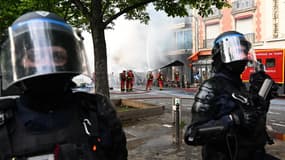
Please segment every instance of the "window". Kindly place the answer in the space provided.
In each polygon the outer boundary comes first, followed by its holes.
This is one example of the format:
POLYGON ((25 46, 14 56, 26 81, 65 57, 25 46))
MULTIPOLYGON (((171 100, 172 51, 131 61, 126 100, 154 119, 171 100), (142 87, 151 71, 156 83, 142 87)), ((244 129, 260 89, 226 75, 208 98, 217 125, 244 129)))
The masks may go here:
POLYGON ((205 46, 205 48, 212 48, 213 46, 214 39, 220 34, 220 25, 218 24, 213 24, 211 25, 207 25, 206 28, 205 46))
POLYGON ((237 1, 233 1, 232 4, 233 11, 236 11, 250 8, 254 7, 254 0, 235 0, 237 1))
POLYGON ((247 17, 249 18, 237 19, 236 18, 235 22, 236 31, 243 33, 245 35, 246 39, 252 43, 256 42, 255 41, 254 27, 253 22, 254 22, 252 17, 247 17))
MULTIPOLYGON (((247 66, 250 67, 254 67, 253 62, 254 61, 248 61, 247 66)), ((262 63, 261 59, 257 59, 258 62, 261 63, 262 63)))
POLYGON ((192 34, 191 30, 180 30, 175 33, 176 39, 176 46, 177 48, 175 49, 191 49, 192 47, 192 34))
POLYGON ((191 46, 192 42, 191 44, 192 40, 192 36, 190 30, 186 30, 185 32, 184 30, 184 35, 185 47, 183 48, 188 49, 192 48, 192 44, 191 46))
POLYGON ((275 59, 273 58, 270 58, 266 59, 266 68, 275 67, 275 59))
POLYGON ((251 33, 253 33, 254 29, 253 24, 253 19, 251 16, 250 18, 240 19, 236 19, 236 31, 240 32, 244 34, 251 33))
POLYGON ((218 36, 220 32, 220 28, 219 24, 215 24, 211 25, 207 25, 206 28, 206 38, 209 39, 214 39, 218 36))

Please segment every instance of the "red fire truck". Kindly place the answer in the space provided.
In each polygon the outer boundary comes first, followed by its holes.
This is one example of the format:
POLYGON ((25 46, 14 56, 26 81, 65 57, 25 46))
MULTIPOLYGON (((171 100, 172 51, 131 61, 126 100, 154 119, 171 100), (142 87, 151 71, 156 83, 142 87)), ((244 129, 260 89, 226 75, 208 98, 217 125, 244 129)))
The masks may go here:
MULTIPOLYGON (((280 86, 278 92, 278 93, 283 94, 284 94, 284 67, 285 53, 285 49, 255 49, 256 56, 257 60, 258 61, 265 65, 265 72, 269 75, 270 75, 273 80, 280 86)), ((250 73, 254 71, 254 70, 253 66, 249 64, 246 68, 244 72, 242 74, 242 78, 243 82, 248 83, 249 79, 250 73)))

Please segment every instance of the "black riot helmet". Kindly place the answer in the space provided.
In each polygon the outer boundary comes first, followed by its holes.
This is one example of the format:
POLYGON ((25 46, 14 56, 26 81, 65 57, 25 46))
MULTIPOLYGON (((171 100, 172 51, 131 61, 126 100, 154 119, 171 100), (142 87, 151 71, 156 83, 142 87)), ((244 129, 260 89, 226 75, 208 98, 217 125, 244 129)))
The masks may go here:
POLYGON ((214 41, 214 46, 212 50, 213 66, 214 71, 218 71, 223 68, 220 67, 226 67, 229 71, 237 74, 241 74, 248 61, 248 60, 252 60, 255 59, 255 55, 253 51, 252 53, 251 46, 251 42, 247 41, 244 35, 238 32, 234 31, 228 31, 219 35, 214 41))
POLYGON ((76 35, 72 27, 68 24, 60 17, 52 13, 44 11, 36 11, 24 14, 14 21, 14 22, 8 29, 8 34, 7 39, 1 45, 1 53, 0 57, 2 78, 3 78, 2 82, 3 90, 9 92, 9 90, 17 88, 21 91, 32 89, 41 88, 42 90, 61 85, 66 82, 71 80, 75 76, 83 72, 82 64, 86 61, 84 53, 80 45, 79 39, 76 35))

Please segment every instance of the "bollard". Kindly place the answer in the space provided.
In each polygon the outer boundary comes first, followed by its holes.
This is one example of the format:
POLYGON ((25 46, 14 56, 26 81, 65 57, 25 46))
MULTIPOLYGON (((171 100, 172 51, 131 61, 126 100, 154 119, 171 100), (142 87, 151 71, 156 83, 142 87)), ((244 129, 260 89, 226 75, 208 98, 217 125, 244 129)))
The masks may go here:
POLYGON ((179 124, 180 120, 180 114, 179 116, 180 112, 179 109, 179 105, 177 102, 176 107, 176 141, 177 145, 180 145, 180 122, 179 124))
MULTIPOLYGON (((171 116, 172 124, 175 125, 176 121, 176 105, 178 101, 178 103, 180 108, 181 103, 180 105, 180 98, 174 97, 172 97, 172 107, 171 116)), ((179 116, 181 117, 181 111, 179 116)), ((179 123, 181 123, 181 118, 180 121, 179 123)))
POLYGON ((172 124, 175 125, 176 119, 175 121, 176 115, 176 110, 175 99, 177 98, 172 97, 172 115, 171 113, 172 124))
MULTIPOLYGON (((174 114, 175 128, 175 141, 176 141, 175 143, 180 146, 181 142, 180 131, 180 123, 181 119, 180 115, 181 117, 180 108, 180 98, 175 98, 174 100, 175 108, 174 112, 173 116, 174 114)), ((174 107, 173 108, 174 110, 174 107)))

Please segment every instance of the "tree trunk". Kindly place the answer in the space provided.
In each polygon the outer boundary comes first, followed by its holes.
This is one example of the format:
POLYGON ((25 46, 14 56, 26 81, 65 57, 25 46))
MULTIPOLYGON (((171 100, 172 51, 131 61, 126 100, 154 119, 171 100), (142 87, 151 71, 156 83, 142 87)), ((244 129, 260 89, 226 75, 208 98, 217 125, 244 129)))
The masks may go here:
POLYGON ((96 93, 100 93, 108 97, 109 97, 109 91, 108 76, 107 61, 106 46, 105 35, 104 31, 105 27, 103 23, 101 8, 101 1, 95 1, 93 5, 93 11, 91 21, 91 27, 93 42, 94 49, 95 75, 96 73, 95 82, 95 91, 96 93))
POLYGON ((109 97, 109 92, 108 75, 107 62, 106 45, 105 38, 104 29, 100 29, 100 27, 93 27, 94 26, 99 26, 95 24, 96 25, 92 25, 92 33, 93 40, 94 50, 95 74, 96 74, 95 81, 95 91, 96 93, 100 93, 109 97))

